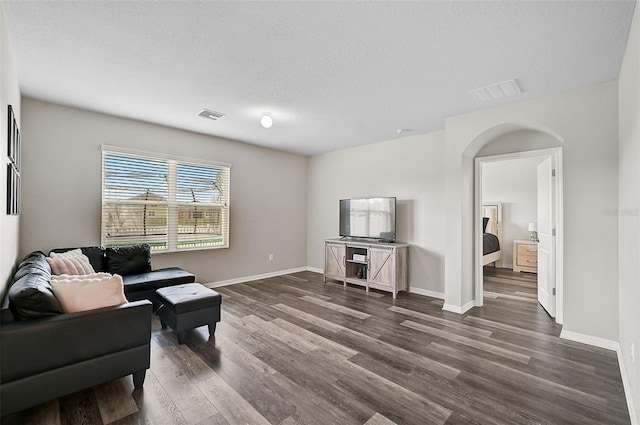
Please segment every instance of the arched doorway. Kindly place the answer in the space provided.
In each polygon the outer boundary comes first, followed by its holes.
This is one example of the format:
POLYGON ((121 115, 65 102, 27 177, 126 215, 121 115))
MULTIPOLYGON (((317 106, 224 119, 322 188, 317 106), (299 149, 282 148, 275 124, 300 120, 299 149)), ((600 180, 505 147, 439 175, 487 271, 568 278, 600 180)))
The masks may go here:
POLYGON ((483 206, 482 191, 482 167, 491 163, 503 161, 510 161, 527 158, 539 158, 548 164, 550 176, 547 189, 553 201, 548 205, 550 219, 548 232, 545 238, 541 238, 540 247, 540 261, 538 273, 539 283, 539 299, 551 316, 555 316, 558 323, 562 323, 563 319, 562 240, 563 236, 562 227, 563 206, 562 201, 562 140, 556 135, 550 132, 525 126, 510 124, 503 124, 486 131, 475 140, 482 144, 472 144, 468 147, 477 149, 474 158, 474 203, 473 207, 474 226, 473 254, 474 282, 474 306, 483 306, 483 281, 482 210, 483 206), (550 233, 553 226, 553 237, 550 233), (553 169, 553 178, 550 177, 553 169))

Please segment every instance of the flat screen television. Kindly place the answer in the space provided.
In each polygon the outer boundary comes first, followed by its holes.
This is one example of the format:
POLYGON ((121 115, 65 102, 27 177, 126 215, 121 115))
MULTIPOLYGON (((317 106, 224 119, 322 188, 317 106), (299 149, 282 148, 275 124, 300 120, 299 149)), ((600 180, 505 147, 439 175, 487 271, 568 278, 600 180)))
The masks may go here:
POLYGON ((396 197, 377 197, 375 198, 369 198, 347 199, 340 200, 340 237, 377 239, 386 242, 393 242, 396 238, 396 197))

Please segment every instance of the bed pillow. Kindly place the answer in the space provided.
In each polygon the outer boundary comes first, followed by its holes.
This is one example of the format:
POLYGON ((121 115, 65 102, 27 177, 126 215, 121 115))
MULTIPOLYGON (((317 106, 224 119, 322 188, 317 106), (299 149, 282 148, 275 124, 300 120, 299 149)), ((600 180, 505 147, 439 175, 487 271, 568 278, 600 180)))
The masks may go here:
POLYGON ((71 276, 67 279, 56 278, 51 281, 53 291, 62 308, 65 313, 72 313, 119 305, 123 304, 127 302, 124 292, 122 277, 118 275, 110 275, 99 277, 88 277, 71 276))
POLYGON ((57 275, 67 274, 70 275, 83 275, 94 274, 95 272, 88 259, 86 256, 81 254, 80 256, 73 256, 66 258, 52 258, 48 257, 47 260, 52 270, 52 274, 57 275))
POLYGON ((489 221, 491 219, 488 217, 483 217, 483 233, 486 233, 486 229, 489 221))

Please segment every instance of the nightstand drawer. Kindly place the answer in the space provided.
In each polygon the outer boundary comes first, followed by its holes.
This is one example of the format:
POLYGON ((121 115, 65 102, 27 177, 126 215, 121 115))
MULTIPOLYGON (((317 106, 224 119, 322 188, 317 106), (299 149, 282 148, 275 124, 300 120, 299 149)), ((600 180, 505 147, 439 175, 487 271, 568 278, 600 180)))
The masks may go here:
POLYGON ((532 255, 537 257, 537 245, 517 244, 517 253, 519 256, 522 255, 532 255))
POLYGON ((527 255, 518 255, 517 258, 517 263, 516 265, 520 267, 537 267, 537 256, 527 255))

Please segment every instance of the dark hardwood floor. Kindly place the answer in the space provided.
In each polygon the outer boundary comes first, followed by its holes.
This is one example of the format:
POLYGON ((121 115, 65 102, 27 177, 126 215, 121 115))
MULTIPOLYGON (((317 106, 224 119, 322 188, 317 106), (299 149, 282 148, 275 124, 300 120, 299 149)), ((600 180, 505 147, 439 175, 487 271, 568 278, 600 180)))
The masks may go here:
POLYGON ((442 300, 401 292, 395 302, 389 294, 349 287, 345 290, 339 282, 322 283, 322 275, 305 272, 216 289, 223 295, 222 321, 218 326, 215 338, 209 339, 206 326, 191 332, 186 345, 179 345, 170 330, 162 330, 156 318, 153 323, 151 365, 143 390, 134 391, 130 376, 3 418, 5 424, 312 424, 624 424, 630 423, 615 352, 560 339, 560 329, 536 302, 535 275, 486 268, 485 274, 485 307, 473 309, 463 316, 442 311, 442 300))

